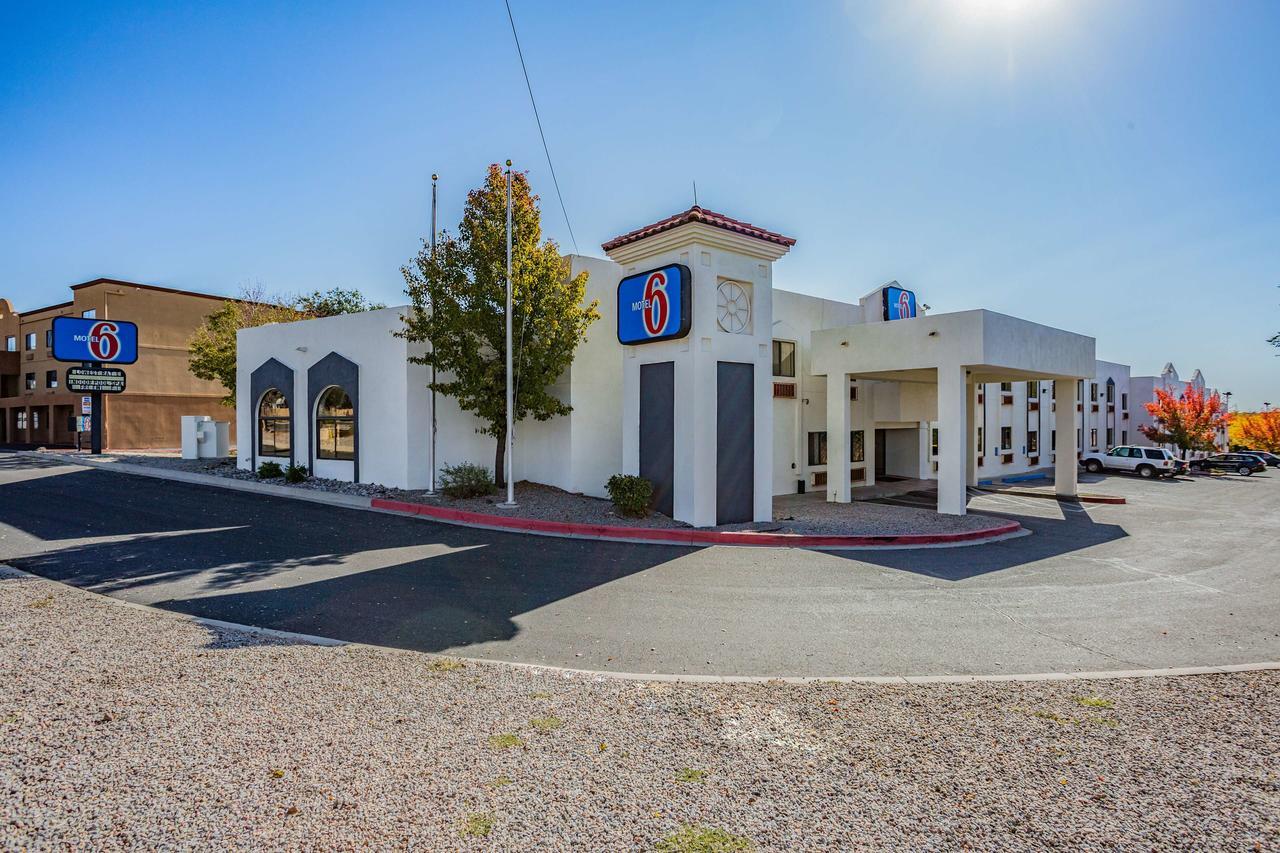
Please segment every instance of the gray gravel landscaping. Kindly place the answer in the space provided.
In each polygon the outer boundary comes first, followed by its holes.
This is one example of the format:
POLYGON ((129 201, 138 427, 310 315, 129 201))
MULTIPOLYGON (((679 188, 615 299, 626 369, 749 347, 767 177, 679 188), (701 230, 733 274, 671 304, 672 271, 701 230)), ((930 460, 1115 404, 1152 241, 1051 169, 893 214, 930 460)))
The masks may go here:
MULTIPOLYGON (((988 529, 1004 522, 984 515, 949 516, 911 507, 885 505, 861 501, 845 504, 828 503, 818 495, 809 495, 808 499, 775 501, 774 521, 723 525, 716 529, 761 531, 800 534, 877 535, 949 533, 988 529)), ((314 477, 289 487, 442 506, 480 513, 580 523, 652 528, 688 528, 687 524, 656 513, 640 519, 617 514, 610 501, 527 482, 516 484, 517 510, 504 510, 496 505, 505 498, 502 494, 466 499, 451 499, 417 490, 402 490, 374 484, 360 484, 314 477)), ((107 454, 98 458, 104 462, 118 462, 258 482, 257 474, 235 468, 235 460, 185 460, 169 454, 107 454)), ((287 485, 281 477, 262 481, 278 485, 287 485)))
POLYGON ((132 608, 67 586, 0 571, 0 846, 6 849, 308 849, 412 847, 422 849, 691 849, 698 840, 718 839, 721 849, 986 848, 1267 849, 1280 845, 1280 672, 1151 679, 913 686, 823 683, 711 685, 629 682, 363 647, 322 647, 209 628, 161 611, 132 608))

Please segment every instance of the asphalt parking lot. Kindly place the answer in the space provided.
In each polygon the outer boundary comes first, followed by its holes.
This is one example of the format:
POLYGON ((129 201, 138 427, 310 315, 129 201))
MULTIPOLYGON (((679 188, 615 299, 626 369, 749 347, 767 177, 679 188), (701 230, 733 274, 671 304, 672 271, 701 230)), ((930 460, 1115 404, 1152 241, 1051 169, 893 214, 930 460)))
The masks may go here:
POLYGON ((1280 659, 1280 590, 1274 551, 1280 540, 1280 475, 1147 481, 1125 476, 1081 477, 1087 489, 1125 495, 1128 505, 1074 505, 1010 495, 982 494, 971 499, 971 510, 1018 519, 1033 535, 1003 542, 953 549, 828 553, 797 550, 655 546, 524 537, 0 455, 0 560, 37 574, 136 602, 224 620, 368 643, 489 659, 639 673, 758 675, 1008 674, 1234 664, 1280 659))

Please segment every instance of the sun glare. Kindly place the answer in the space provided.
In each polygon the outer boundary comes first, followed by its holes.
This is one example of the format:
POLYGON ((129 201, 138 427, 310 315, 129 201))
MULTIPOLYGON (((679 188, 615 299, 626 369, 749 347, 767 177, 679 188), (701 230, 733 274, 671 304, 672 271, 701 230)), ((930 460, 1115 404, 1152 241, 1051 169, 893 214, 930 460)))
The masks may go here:
POLYGON ((1052 0, 949 0, 962 14, 968 17, 981 18, 992 18, 999 17, 1010 18, 1023 16, 1037 12, 1051 4, 1052 0))

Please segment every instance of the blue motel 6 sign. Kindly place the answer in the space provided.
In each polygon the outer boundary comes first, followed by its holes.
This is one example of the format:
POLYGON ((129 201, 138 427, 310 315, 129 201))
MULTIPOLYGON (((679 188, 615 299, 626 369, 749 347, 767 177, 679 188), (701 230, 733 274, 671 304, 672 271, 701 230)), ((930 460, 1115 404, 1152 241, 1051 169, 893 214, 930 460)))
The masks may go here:
POLYGON ((69 317, 56 317, 53 321, 53 357, 57 361, 132 364, 138 360, 138 327, 132 322, 69 317))
POLYGON ((690 332, 692 303, 690 270, 682 264, 673 264, 623 278, 618 284, 618 341, 625 345, 635 345, 685 337, 690 332))
POLYGON ((917 317, 916 297, 913 292, 899 287, 889 286, 882 289, 884 310, 883 319, 887 321, 917 317))

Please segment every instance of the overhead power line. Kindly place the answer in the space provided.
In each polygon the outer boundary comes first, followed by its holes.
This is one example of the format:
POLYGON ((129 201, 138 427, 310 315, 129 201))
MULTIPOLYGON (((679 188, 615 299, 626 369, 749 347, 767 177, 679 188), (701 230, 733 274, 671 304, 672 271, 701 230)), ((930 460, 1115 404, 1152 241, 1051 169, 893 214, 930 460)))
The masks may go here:
POLYGON ((544 151, 547 160, 554 186, 574 248, 575 254, 579 253, 578 247, 563 198, 547 143, 527 69, 520 44, 509 0, 504 0, 518 55, 544 151))

